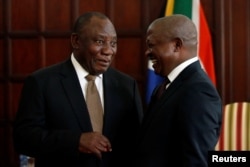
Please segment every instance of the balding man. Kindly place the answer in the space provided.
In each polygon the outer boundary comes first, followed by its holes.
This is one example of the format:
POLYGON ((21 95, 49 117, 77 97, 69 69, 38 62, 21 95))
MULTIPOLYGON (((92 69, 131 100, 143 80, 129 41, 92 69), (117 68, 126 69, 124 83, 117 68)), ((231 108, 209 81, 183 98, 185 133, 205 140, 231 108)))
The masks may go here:
POLYGON ((130 148, 135 148, 134 138, 141 123, 142 112, 142 108, 140 96, 136 80, 110 66, 117 51, 117 36, 115 28, 113 24, 108 17, 101 13, 97 12, 87 12, 78 17, 74 25, 73 31, 71 35, 72 53, 66 60, 55 65, 41 69, 31 74, 25 81, 21 96, 20 103, 14 123, 13 130, 13 139, 15 148, 18 153, 24 154, 35 158, 35 167, 128 167, 132 162, 133 153, 130 148), (98 99, 99 96, 100 103, 95 103, 93 99, 98 99), (88 102, 93 102, 95 107, 88 102), (92 91, 88 91, 90 86, 92 91), (92 92, 98 93, 93 95, 92 92), (92 96, 87 98, 89 94, 92 96))
POLYGON ((213 150, 217 142, 221 127, 222 109, 222 104, 221 99, 216 89, 205 72, 201 67, 200 63, 197 56, 197 31, 195 25, 188 17, 181 15, 173 15, 157 19, 150 24, 147 31, 146 41, 147 45, 146 56, 153 62, 153 66, 155 73, 166 78, 166 82, 155 89, 152 95, 151 100, 144 118, 138 138, 136 167, 168 167, 172 166, 181 167, 206 167, 208 151, 213 150))

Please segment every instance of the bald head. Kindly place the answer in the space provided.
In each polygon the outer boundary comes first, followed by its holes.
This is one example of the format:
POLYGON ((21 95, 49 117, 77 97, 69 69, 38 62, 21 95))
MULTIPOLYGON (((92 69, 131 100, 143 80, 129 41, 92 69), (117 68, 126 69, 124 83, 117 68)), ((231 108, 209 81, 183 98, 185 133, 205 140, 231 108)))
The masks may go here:
POLYGON ((169 38, 173 39, 176 38, 180 38, 186 45, 195 46, 197 45, 197 32, 195 24, 187 17, 183 15, 177 14, 175 15, 173 15, 164 17, 157 19, 151 23, 148 29, 149 31, 153 29, 157 33, 163 38, 169 39, 169 38))
POLYGON ((148 48, 145 53, 153 63, 153 67, 156 73, 162 76, 166 76, 175 68, 182 63, 192 58, 197 56, 197 32, 195 24, 187 17, 183 15, 177 14, 178 15, 173 15, 165 17, 159 18, 152 22, 148 28, 146 41, 148 48))
POLYGON ((75 23, 73 30, 74 33, 78 33, 82 30, 84 26, 88 25, 93 17, 95 17, 101 19, 105 19, 109 20, 109 18, 105 15, 101 13, 97 12, 89 12, 85 13, 83 15, 79 16, 75 23))

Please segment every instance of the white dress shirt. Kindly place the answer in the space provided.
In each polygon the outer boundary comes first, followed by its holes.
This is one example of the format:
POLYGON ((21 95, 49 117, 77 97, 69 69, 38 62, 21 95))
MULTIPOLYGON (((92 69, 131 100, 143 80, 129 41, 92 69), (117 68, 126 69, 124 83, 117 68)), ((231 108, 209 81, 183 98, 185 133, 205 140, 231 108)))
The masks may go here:
MULTIPOLYGON (((84 97, 85 98, 86 98, 87 82, 88 82, 85 77, 89 74, 88 73, 78 62, 75 58, 72 52, 71 56, 71 60, 74 67, 76 71, 81 87, 84 97)), ((97 88, 100 96, 103 109, 104 112, 104 106, 103 89, 103 75, 101 74, 96 77, 95 82, 97 88)))
POLYGON ((170 82, 167 86, 166 84, 166 89, 176 77, 189 65, 196 61, 198 61, 198 57, 193 57, 195 58, 192 58, 182 63, 175 68, 169 73, 168 78, 170 81, 170 82))

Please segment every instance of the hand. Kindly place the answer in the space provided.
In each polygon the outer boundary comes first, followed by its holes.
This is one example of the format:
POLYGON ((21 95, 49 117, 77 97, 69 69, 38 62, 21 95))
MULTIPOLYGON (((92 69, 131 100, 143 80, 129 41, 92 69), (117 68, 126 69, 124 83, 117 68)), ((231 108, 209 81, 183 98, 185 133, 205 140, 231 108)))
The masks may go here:
POLYGON ((108 139, 100 133, 98 132, 89 132, 87 133, 82 133, 80 137, 79 150, 81 152, 85 153, 94 154, 99 158, 101 159, 102 157, 102 152, 111 152, 112 150, 111 145, 108 139))

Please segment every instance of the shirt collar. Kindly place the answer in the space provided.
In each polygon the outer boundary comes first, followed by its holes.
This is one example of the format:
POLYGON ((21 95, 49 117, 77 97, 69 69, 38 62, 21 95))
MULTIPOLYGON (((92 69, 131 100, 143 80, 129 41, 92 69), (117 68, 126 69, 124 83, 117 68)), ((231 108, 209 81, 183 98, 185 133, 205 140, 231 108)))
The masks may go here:
POLYGON ((170 81, 171 82, 184 70, 187 66, 198 60, 198 59, 197 55, 196 57, 194 57, 190 59, 187 60, 179 65, 175 68, 169 73, 168 78, 170 81))
MULTIPOLYGON (((79 63, 75 58, 74 54, 72 52, 71 56, 71 60, 73 65, 75 69, 79 79, 81 79, 85 78, 88 74, 88 73, 79 63)), ((103 75, 104 74, 101 74, 97 76, 98 78, 102 79, 103 75)))

